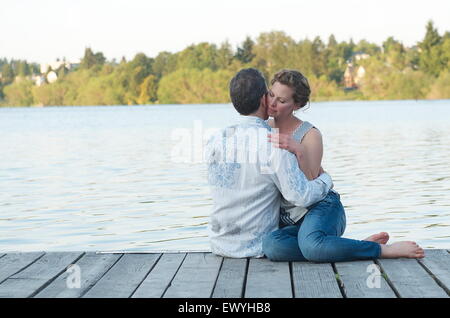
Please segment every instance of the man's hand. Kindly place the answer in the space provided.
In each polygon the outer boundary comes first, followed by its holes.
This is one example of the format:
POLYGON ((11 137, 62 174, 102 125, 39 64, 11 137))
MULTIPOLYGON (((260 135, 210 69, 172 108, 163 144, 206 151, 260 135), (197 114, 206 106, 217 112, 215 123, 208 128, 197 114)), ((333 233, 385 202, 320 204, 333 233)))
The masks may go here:
POLYGON ((324 171, 322 166, 320 166, 319 172, 319 176, 324 173, 326 172, 324 171))
POLYGON ((304 151, 303 146, 292 137, 291 135, 275 133, 269 133, 268 136, 268 140, 273 143, 275 147, 288 150, 289 151, 294 154, 298 157, 301 156, 304 151))

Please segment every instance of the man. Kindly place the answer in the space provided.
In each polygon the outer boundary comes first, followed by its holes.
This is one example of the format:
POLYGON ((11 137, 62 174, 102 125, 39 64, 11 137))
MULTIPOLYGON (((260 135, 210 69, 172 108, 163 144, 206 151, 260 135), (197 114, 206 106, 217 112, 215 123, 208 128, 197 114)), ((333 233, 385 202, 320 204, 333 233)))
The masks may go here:
POLYGON ((230 95, 233 105, 242 117, 240 123, 226 128, 213 136, 207 143, 205 156, 208 166, 208 179, 213 199, 213 209, 208 228, 212 252, 220 256, 239 258, 264 256, 262 248, 263 237, 278 228, 281 195, 295 205, 307 207, 324 199, 333 185, 331 178, 327 173, 322 173, 317 179, 309 181, 299 168, 295 155, 285 150, 273 147, 266 137, 271 127, 264 121, 268 119, 267 90, 266 81, 258 70, 250 68, 239 71, 230 82, 230 95))

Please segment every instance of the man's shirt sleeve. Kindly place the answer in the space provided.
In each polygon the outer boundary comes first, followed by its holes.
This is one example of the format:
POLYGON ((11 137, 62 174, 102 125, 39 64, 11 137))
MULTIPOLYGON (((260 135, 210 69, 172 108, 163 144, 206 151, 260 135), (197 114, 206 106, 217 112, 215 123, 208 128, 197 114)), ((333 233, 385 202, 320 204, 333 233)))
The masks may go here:
POLYGON ((326 173, 321 174, 319 177, 311 181, 309 181, 299 167, 295 155, 283 149, 273 149, 273 155, 270 161, 271 171, 271 175, 274 181, 284 198, 296 206, 307 207, 315 203, 324 199, 333 185, 331 177, 326 173))

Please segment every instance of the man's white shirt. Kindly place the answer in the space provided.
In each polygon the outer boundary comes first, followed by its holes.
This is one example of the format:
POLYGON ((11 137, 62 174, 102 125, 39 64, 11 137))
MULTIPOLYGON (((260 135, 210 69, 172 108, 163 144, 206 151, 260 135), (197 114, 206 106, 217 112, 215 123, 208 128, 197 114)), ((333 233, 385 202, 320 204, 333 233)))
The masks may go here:
POLYGON ((213 208, 208 226, 208 233, 212 252, 218 255, 237 258, 252 257, 263 257, 262 242, 264 235, 270 233, 278 228, 281 195, 288 201, 297 206, 307 207, 325 198, 333 184, 330 176, 324 172, 316 179, 309 182, 299 167, 296 156, 288 151, 274 147, 268 140, 267 135, 272 129, 265 121, 258 117, 252 116, 242 116, 240 123, 223 129, 211 137, 207 142, 204 155, 207 163, 208 180, 213 200, 213 208))

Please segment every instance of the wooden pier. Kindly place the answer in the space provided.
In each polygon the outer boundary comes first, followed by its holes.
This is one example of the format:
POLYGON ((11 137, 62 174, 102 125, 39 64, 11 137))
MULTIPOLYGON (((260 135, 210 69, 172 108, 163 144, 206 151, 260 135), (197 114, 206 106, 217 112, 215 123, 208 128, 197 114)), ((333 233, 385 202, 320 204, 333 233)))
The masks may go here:
POLYGON ((442 249, 426 249, 424 259, 381 259, 373 261, 361 261, 330 263, 292 262, 272 262, 267 259, 236 259, 224 258, 205 252, 171 253, 106 253, 84 252, 48 252, 0 253, 0 297, 17 298, 149 298, 362 298, 450 298, 450 251, 442 249))

